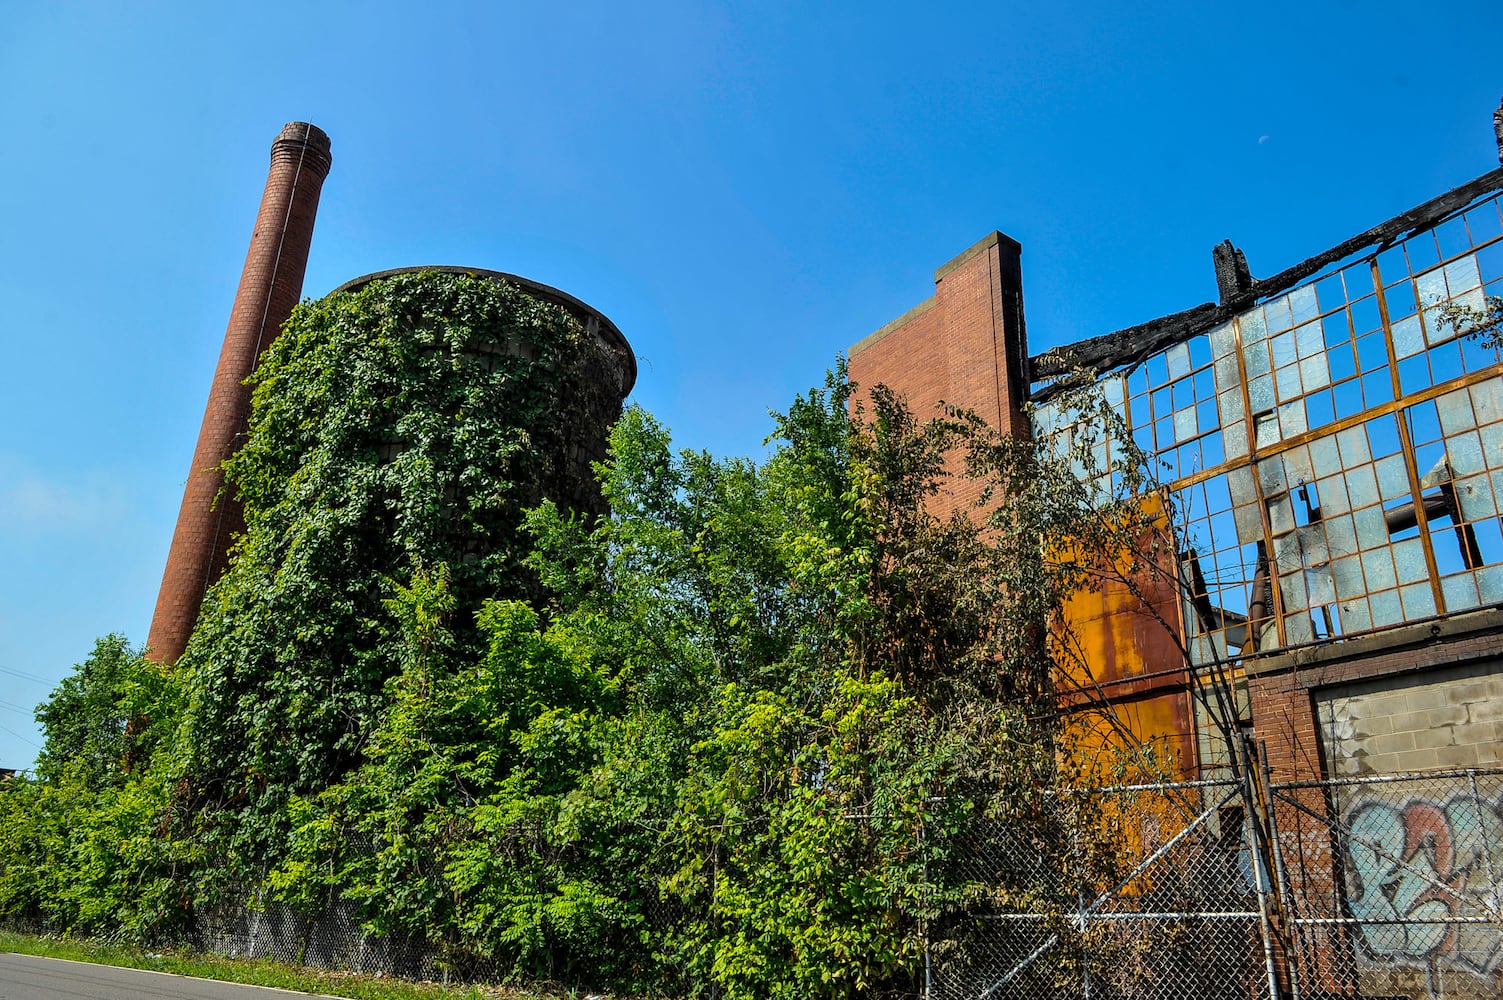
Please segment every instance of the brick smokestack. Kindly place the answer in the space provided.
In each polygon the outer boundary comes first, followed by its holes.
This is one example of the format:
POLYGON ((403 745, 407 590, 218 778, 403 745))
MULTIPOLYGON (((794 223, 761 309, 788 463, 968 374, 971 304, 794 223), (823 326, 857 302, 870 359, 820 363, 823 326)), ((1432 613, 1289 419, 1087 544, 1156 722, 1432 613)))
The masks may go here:
POLYGON ((208 587, 225 572, 231 538, 244 527, 242 509, 232 498, 218 496, 225 482, 220 466, 243 442, 250 409, 250 389, 243 383, 252 374, 262 352, 276 336, 300 298, 321 186, 332 164, 328 135, 310 123, 289 122, 272 145, 270 170, 202 422, 148 638, 148 656, 159 663, 173 663, 184 650, 208 587))

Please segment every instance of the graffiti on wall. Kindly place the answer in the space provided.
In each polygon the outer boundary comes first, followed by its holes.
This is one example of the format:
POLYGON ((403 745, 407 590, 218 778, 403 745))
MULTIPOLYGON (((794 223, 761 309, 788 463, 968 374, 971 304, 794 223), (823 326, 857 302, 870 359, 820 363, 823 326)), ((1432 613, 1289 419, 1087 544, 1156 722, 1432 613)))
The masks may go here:
POLYGON ((1401 804, 1380 800, 1365 800, 1348 811, 1343 833, 1347 880, 1347 904, 1367 953, 1379 961, 1438 969, 1446 966, 1490 977, 1503 962, 1503 800, 1490 802, 1467 793, 1443 801, 1413 798, 1401 804))

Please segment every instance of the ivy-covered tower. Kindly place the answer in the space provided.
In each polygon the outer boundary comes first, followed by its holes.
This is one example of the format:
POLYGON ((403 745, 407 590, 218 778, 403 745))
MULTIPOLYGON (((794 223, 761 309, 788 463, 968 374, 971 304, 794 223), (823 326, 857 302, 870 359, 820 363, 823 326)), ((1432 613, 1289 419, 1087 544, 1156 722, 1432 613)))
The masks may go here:
POLYGON ((225 465, 226 481, 244 506, 245 526, 224 576, 210 589, 179 666, 216 697, 190 710, 204 756, 198 765, 216 795, 231 789, 239 802, 278 801, 319 788, 354 766, 385 701, 384 684, 407 664, 469 663, 484 651, 476 617, 488 599, 537 599, 540 585, 525 562, 532 546, 524 525, 525 510, 547 500, 588 517, 606 509, 589 463, 605 458, 607 436, 635 379, 635 363, 625 338, 605 316, 564 292, 510 274, 432 266, 369 274, 296 308, 252 377, 252 411, 244 444, 225 465), (416 620, 398 609, 417 589, 430 595, 416 620), (443 622, 431 636, 423 623, 443 622))

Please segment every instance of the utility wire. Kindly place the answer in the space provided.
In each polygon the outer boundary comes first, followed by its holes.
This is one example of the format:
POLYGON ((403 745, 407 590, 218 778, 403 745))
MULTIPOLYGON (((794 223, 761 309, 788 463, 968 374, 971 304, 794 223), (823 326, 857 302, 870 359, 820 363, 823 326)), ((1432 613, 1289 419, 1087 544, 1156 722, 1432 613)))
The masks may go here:
POLYGON ((53 682, 41 677, 23 672, 0 664, 0 673, 3 673, 15 676, 19 678, 42 684, 52 684, 53 682))

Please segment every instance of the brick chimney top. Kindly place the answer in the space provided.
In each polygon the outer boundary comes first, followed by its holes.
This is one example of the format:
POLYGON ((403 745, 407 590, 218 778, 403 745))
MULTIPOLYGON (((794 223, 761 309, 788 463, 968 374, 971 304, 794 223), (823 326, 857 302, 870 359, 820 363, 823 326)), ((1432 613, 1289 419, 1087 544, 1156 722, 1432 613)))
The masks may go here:
POLYGON ((318 172, 320 178, 326 177, 332 165, 331 146, 329 136, 318 127, 306 122, 291 122, 286 124, 272 146, 271 155, 274 160, 280 155, 299 157, 304 167, 318 172))

